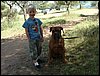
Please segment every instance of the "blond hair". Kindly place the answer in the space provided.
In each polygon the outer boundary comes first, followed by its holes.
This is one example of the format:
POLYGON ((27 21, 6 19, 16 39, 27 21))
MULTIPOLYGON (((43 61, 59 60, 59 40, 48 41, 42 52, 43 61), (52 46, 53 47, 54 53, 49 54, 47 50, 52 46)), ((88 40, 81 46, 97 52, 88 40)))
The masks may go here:
POLYGON ((27 10, 26 8, 26 13, 27 13, 31 10, 35 10, 36 12, 36 8, 33 4, 29 4, 27 10))

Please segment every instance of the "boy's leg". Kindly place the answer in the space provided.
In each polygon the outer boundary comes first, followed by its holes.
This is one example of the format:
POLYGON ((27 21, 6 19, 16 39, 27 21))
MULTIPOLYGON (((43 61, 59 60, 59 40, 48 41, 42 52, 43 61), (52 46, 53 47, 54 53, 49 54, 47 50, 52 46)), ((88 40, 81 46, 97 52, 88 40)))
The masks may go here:
POLYGON ((40 56, 42 51, 42 42, 39 40, 38 39, 36 44, 37 48, 37 55, 40 56))
POLYGON ((32 60, 33 65, 38 68, 41 68, 40 64, 38 64, 38 62, 36 60, 38 56, 37 55, 37 46, 36 45, 37 41, 35 40, 31 40, 29 41, 30 53, 32 60))
POLYGON ((30 55, 32 59, 32 61, 36 60, 37 56, 37 51, 36 47, 37 49, 36 45, 36 41, 31 39, 29 41, 30 55))
POLYGON ((38 39, 36 44, 37 48, 37 55, 40 56, 37 61, 38 63, 42 63, 43 61, 41 59, 41 55, 40 57, 42 50, 42 42, 39 40, 38 39))

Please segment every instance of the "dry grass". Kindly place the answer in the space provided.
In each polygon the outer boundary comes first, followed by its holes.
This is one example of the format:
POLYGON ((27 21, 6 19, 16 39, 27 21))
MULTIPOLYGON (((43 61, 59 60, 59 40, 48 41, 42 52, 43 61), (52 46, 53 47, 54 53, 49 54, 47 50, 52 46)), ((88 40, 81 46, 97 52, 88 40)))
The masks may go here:
POLYGON ((80 9, 82 10, 73 11, 72 13, 80 14, 89 15, 93 15, 98 13, 98 9, 80 9))

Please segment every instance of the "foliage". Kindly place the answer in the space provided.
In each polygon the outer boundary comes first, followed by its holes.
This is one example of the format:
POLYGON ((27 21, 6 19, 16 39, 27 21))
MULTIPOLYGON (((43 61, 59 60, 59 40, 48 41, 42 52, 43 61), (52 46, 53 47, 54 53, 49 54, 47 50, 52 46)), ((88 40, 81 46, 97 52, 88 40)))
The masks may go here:
POLYGON ((19 21, 19 17, 18 19, 17 14, 12 13, 15 15, 13 16, 12 14, 13 18, 12 16, 9 20, 8 17, 4 17, 1 21, 1 31, 7 30, 7 29, 15 27, 13 26, 18 26, 19 21))
POLYGON ((91 1, 91 6, 95 6, 98 7, 98 1, 91 1))
POLYGON ((47 23, 51 25, 52 24, 56 25, 57 24, 65 24, 66 22, 67 21, 63 19, 59 19, 59 20, 50 21, 47 23))
POLYGON ((40 10, 44 10, 48 8, 53 8, 54 4, 50 3, 46 3, 48 2, 46 1, 42 3, 41 3, 39 7, 40 10))
POLYGON ((10 11, 7 5, 2 2, 1 3, 1 18, 2 18, 8 15, 9 10, 10 11))
POLYGON ((76 14, 72 14, 68 15, 65 13, 60 17, 61 16, 58 17, 52 16, 48 18, 42 18, 40 19, 44 22, 43 27, 47 27, 51 25, 52 25, 65 24, 74 19, 76 19, 80 16, 76 14))

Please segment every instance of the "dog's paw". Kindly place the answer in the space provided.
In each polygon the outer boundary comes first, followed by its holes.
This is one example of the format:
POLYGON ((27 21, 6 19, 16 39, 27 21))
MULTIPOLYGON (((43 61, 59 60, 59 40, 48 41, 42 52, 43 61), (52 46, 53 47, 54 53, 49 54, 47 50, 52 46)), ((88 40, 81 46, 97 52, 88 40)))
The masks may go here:
POLYGON ((47 67, 49 65, 47 64, 44 66, 47 67))
POLYGON ((66 64, 67 62, 66 58, 63 62, 64 63, 66 64))
POLYGON ((48 67, 48 64, 45 64, 45 67, 48 67))

